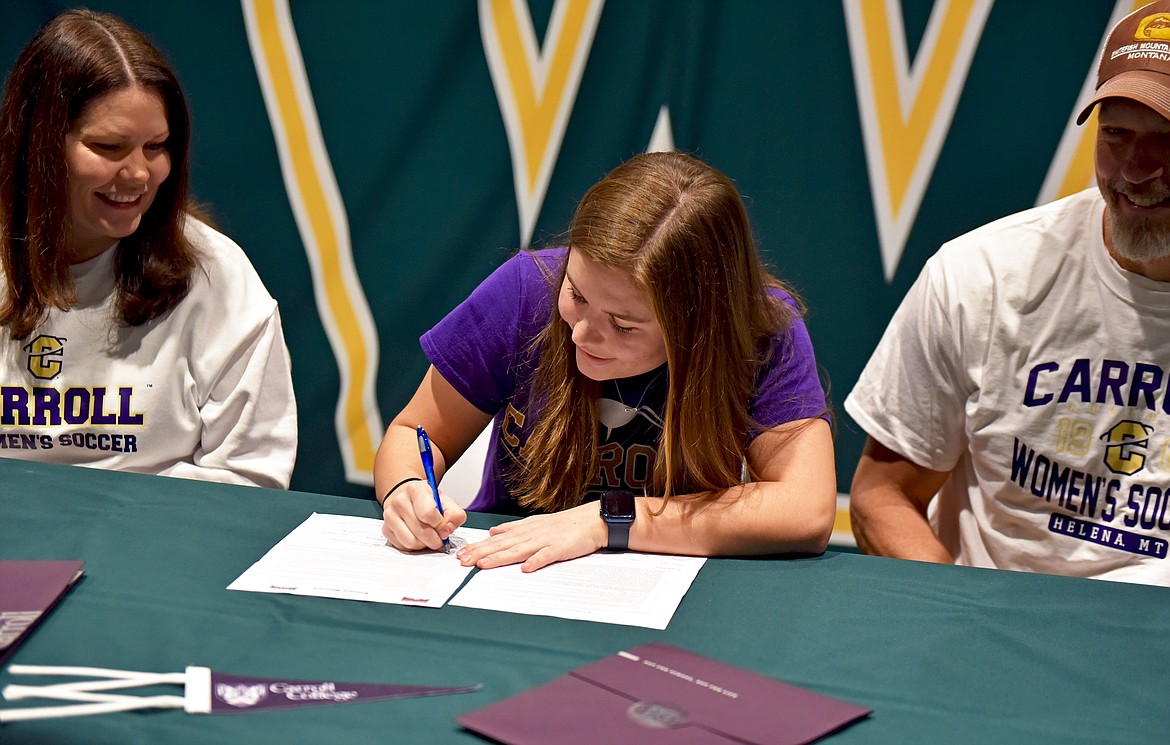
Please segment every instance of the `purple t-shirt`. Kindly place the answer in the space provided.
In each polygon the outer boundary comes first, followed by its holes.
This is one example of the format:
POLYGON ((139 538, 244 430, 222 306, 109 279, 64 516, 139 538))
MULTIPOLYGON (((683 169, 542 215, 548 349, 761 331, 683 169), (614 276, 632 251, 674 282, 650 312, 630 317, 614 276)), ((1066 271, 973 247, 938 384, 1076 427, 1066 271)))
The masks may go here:
MULTIPOLYGON (((531 413, 532 378, 540 352, 531 342, 540 334, 555 311, 556 295, 567 248, 519 252, 494 272, 465 300, 420 339, 425 355, 447 382, 474 406, 495 416, 483 482, 471 510, 521 513, 503 480, 535 425, 531 413)), ((584 499, 592 499, 609 489, 624 488, 639 494, 652 485, 653 464, 662 430, 668 379, 666 365, 635 377, 603 382, 600 405, 599 469, 584 499)), ((757 388, 749 406, 751 416, 764 427, 825 414, 825 396, 819 380, 812 345, 803 321, 796 317, 784 334, 775 337, 769 363, 759 371, 757 388)), ((780 289, 771 293, 791 304, 793 300, 780 289)))

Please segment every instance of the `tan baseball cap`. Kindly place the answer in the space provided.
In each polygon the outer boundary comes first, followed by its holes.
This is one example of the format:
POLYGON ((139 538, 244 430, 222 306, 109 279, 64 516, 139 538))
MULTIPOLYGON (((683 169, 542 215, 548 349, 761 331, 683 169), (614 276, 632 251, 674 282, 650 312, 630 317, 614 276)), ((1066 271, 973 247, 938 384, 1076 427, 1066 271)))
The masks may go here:
POLYGON ((1096 104, 1106 98, 1115 97, 1129 98, 1151 108, 1170 121, 1170 0, 1159 0, 1135 11, 1118 22, 1111 32, 1098 67, 1097 85, 1094 97, 1078 116, 1077 123, 1083 124, 1096 104))

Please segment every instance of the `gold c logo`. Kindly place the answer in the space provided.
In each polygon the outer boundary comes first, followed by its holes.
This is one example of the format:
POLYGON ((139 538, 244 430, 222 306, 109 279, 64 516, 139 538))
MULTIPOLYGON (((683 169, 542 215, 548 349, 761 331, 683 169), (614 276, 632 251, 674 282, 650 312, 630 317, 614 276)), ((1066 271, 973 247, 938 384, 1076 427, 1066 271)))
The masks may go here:
POLYGON ((28 353, 27 369, 38 379, 49 380, 54 378, 62 371, 64 344, 68 339, 46 335, 40 335, 22 348, 28 353))
POLYGON ((1108 443, 1103 461, 1112 472, 1131 475, 1143 469, 1146 461, 1145 450, 1148 446, 1149 435, 1153 433, 1153 428, 1136 421, 1126 420, 1117 424, 1098 439, 1108 443))

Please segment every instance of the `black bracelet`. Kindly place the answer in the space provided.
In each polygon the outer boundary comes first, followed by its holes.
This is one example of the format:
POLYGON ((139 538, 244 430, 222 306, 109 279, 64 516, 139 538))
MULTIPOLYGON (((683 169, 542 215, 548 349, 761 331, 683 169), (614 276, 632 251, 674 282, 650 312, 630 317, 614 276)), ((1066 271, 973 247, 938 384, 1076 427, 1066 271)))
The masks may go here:
POLYGON ((394 491, 405 484, 414 481, 422 481, 422 477, 408 477, 395 484, 386 494, 379 506, 384 509, 385 502, 394 491))

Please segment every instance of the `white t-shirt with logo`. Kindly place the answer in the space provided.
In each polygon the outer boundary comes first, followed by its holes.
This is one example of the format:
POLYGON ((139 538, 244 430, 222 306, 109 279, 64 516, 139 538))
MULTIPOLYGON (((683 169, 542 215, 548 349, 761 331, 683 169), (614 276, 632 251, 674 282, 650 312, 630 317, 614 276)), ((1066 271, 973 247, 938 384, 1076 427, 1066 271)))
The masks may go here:
POLYGON ((923 467, 952 473, 931 507, 931 524, 959 564, 1170 585, 1170 286, 1121 269, 1108 254, 1102 235, 1104 203, 1096 188, 999 220, 943 245, 912 286, 845 404, 846 411, 875 439, 923 467))
POLYGON ((297 439, 296 412, 288 356, 277 307, 239 245, 193 218, 186 229, 200 256, 189 294, 171 311, 141 326, 124 327, 114 314, 114 248, 72 268, 78 302, 68 313, 52 309, 45 322, 23 340, 12 340, 6 328, 0 331, 0 456, 287 489, 295 459, 297 439))

